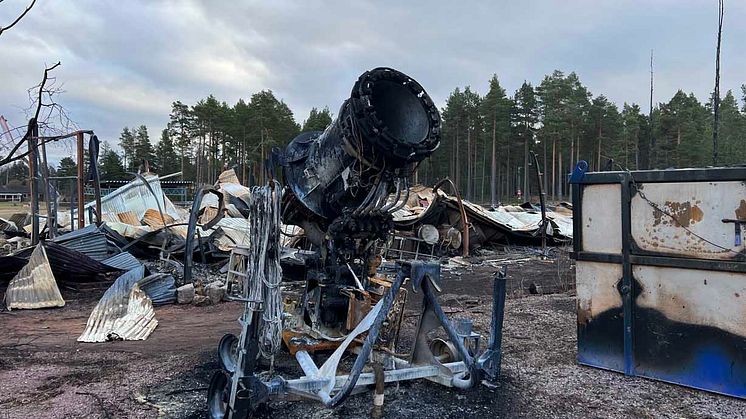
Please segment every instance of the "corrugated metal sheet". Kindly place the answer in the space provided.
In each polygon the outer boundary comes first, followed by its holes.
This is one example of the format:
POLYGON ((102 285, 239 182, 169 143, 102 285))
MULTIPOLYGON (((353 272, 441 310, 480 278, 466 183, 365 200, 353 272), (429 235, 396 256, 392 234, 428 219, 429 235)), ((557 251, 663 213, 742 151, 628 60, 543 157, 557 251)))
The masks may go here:
POLYGON ((27 264, 10 282, 5 295, 6 306, 10 309, 26 309, 56 307, 61 307, 65 305, 50 266, 44 247, 40 243, 34 250, 27 264))
POLYGON ((9 231, 14 232, 19 230, 16 224, 13 222, 9 220, 2 218, 0 218, 0 231, 9 231))
POLYGON ((175 222, 174 218, 164 212, 163 217, 162 217, 160 212, 156 209, 149 209, 145 211, 141 222, 155 229, 161 228, 167 225, 173 224, 175 222))
POLYGON ((53 272, 58 279, 75 282, 82 282, 94 279, 98 274, 115 271, 117 269, 106 265, 82 253, 53 242, 46 242, 44 246, 53 272))
POLYGON ((102 261, 102 263, 108 266, 121 270, 129 271, 138 268, 143 264, 131 254, 127 252, 124 252, 119 254, 102 261))
POLYGON ((206 237, 219 228, 225 234, 216 237, 216 244, 219 249, 225 251, 229 251, 237 245, 249 245, 249 230, 250 224, 248 219, 242 218, 234 218, 224 217, 211 229, 206 231, 198 227, 198 230, 202 237, 206 237))
MULTIPOLYGON (((107 221, 118 221, 116 214, 129 211, 133 212, 138 220, 142 219, 144 214, 147 209, 159 209, 159 204, 165 214, 166 213, 178 221, 188 215, 184 210, 177 208, 163 193, 158 175, 147 174, 143 176, 152 190, 152 193, 143 181, 139 178, 136 179, 101 198, 103 219, 107 221)), ((89 208, 95 208, 95 202, 91 202, 85 205, 86 210, 89 208)))
POLYGON ((140 226, 141 224, 138 217, 134 212, 130 211, 123 211, 125 212, 120 212, 116 214, 118 220, 123 223, 135 226, 140 226))
POLYGON ((176 291, 175 280, 172 275, 159 273, 147 277, 138 282, 138 284, 143 291, 148 295, 154 305, 156 306, 174 303, 176 300, 176 291))
POLYGON ((109 257, 109 248, 107 244, 107 236, 94 225, 89 225, 82 229, 73 231, 62 235, 54 239, 53 241, 69 249, 75 250, 88 256, 97 261, 101 261, 109 257))
POLYGON ((81 342, 103 342, 111 340, 142 340, 147 338, 157 326, 152 301, 138 285, 139 281, 143 279, 144 273, 144 268, 142 266, 127 272, 118 278, 106 292, 91 313, 84 331, 77 340, 81 342))

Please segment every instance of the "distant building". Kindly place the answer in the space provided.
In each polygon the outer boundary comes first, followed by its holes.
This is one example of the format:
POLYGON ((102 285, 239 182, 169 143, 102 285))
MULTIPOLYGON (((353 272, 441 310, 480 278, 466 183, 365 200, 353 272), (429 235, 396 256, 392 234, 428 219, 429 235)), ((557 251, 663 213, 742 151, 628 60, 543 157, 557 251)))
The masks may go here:
POLYGON ((28 186, 12 185, 0 185, 0 202, 20 202, 25 201, 29 199, 29 190, 28 186))

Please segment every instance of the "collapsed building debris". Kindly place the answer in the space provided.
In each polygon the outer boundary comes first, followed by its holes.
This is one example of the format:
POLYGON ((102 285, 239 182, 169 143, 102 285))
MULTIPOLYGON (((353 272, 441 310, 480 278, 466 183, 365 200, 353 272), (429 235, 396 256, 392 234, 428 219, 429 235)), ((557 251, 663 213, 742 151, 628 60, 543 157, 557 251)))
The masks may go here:
MULTIPOLYGON (((420 185, 415 185, 409 188, 408 198, 405 205, 393 213, 394 231, 391 237, 382 245, 382 254, 388 259, 438 259, 444 256, 459 254, 466 256, 473 251, 482 247, 500 244, 539 244, 542 237, 542 210, 527 202, 522 205, 502 205, 492 209, 488 209, 456 196, 450 195, 437 187, 433 188, 420 185)), ((554 244, 569 243, 572 239, 572 204, 562 203, 545 211, 547 221, 545 235, 554 244)))

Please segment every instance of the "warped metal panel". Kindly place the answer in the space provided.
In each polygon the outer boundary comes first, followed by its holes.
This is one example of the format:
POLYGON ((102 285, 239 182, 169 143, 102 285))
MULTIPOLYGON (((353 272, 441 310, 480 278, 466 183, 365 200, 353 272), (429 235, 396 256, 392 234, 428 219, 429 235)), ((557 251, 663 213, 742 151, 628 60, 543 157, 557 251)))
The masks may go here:
POLYGON ((734 223, 724 223, 723 219, 735 219, 746 220, 746 182, 692 182, 688 183, 638 183, 640 193, 633 195, 631 203, 632 235, 635 243, 641 250, 685 257, 722 260, 735 259, 743 249, 742 244, 736 244, 734 223))
POLYGON ((746 274, 636 265, 632 270, 639 289, 634 312, 635 362, 635 374, 708 390, 739 397, 746 397, 746 274))
POLYGON ((156 273, 147 277, 138 282, 138 286, 145 292, 155 306, 170 304, 176 302, 176 291, 175 280, 172 275, 160 273, 156 273))
MULTIPOLYGON (((184 218, 185 214, 177 208, 174 205, 162 192, 159 176, 148 174, 143 176, 147 182, 147 186, 143 179, 137 178, 125 185, 108 194, 101 198, 102 213, 104 217, 111 217, 107 219, 113 220, 112 215, 116 218, 116 214, 131 211, 136 216, 137 220, 141 219, 147 209, 155 209, 162 208, 163 212, 178 220, 184 218)), ((95 202, 90 202, 85 205, 86 211, 90 208, 95 208, 95 202)), ((74 212, 73 223, 76 218, 74 212)))
POLYGON ((94 278, 99 274, 117 270, 82 253, 53 242, 46 242, 44 246, 52 270, 58 279, 76 282, 81 282, 94 278))
POLYGON ((37 308, 60 307, 64 306, 65 302, 62 297, 51 269, 44 247, 39 243, 31 255, 28 262, 11 281, 8 286, 5 297, 6 304, 9 309, 32 309, 37 308))
POLYGON ((582 251, 597 252, 620 254, 622 250, 622 233, 621 220, 619 213, 621 206, 621 185, 617 184, 602 184, 584 186, 582 198, 582 215, 581 219, 582 227, 582 251))
POLYGON ((158 325, 151 300, 138 285, 138 281, 142 280, 144 275, 144 267, 140 266, 120 276, 106 292, 91 313, 84 331, 77 340, 81 342, 103 342, 111 340, 142 340, 147 338, 158 325))
POLYGON ((121 270, 129 271, 137 268, 143 265, 141 262, 131 254, 127 252, 123 252, 119 254, 111 257, 102 261, 102 263, 108 266, 121 270))
POLYGON ((69 249, 75 250, 88 256, 95 260, 100 261, 106 259, 109 253, 106 234, 94 225, 89 225, 81 229, 77 230, 61 235, 51 241, 55 242, 69 249))

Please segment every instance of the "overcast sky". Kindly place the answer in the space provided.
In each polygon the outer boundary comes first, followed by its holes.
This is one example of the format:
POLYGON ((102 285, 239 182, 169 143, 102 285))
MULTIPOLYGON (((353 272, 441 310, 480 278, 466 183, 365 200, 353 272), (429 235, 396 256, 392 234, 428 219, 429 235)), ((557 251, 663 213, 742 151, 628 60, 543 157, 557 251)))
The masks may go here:
MULTIPOLYGON (((335 114, 360 72, 378 66, 393 66, 418 80, 441 107, 454 87, 468 85, 484 95, 490 77, 494 72, 511 95, 525 79, 537 85, 552 70, 575 71, 594 95, 603 94, 621 106, 624 101, 647 104, 650 49, 655 50, 655 102, 668 101, 678 88, 693 93, 703 102, 713 87, 717 13, 717 0, 577 1, 480 1, 337 1, 169 1, 39 0, 24 20, 0 37, 0 112, 15 126, 26 124, 22 108, 28 106, 27 89, 39 82, 45 64, 63 63, 54 73, 67 91, 60 100, 80 128, 91 129, 114 145, 123 126, 147 125, 154 141, 165 126, 174 99, 191 105, 210 94, 231 104, 262 89, 270 89, 290 106, 300 123, 312 107, 328 106, 335 114)), ((726 0, 722 61, 721 90, 732 89, 740 99, 740 85, 746 82, 746 1, 726 0)), ((30 0, 6 0, 0 3, 0 25, 8 25, 30 0)))

